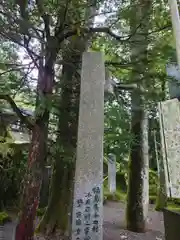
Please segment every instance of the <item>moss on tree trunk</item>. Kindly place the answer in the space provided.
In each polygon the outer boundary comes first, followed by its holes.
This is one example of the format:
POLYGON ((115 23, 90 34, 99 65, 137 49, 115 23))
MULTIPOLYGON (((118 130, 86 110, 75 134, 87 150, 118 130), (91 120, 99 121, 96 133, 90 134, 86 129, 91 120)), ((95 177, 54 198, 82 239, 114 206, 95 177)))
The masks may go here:
POLYGON ((167 199, 168 201, 166 190, 165 175, 163 161, 162 157, 161 155, 159 162, 159 175, 158 184, 157 193, 156 204, 155 208, 157 211, 161 211, 162 210, 166 207, 167 207, 167 199))
MULTIPOLYGON (((128 184, 127 205, 126 213, 127 221, 127 228, 132 231, 139 232, 144 232, 146 228, 146 219, 148 211, 149 199, 149 184, 148 177, 149 167, 148 144, 148 125, 147 112, 144 106, 148 99, 146 94, 144 92, 143 94, 137 91, 134 91, 131 98, 132 112, 131 128, 132 140, 130 147, 129 174, 128 184)), ((148 35, 150 20, 150 16, 152 9, 152 1, 148 0, 147 1, 139 0, 131 1, 132 4, 130 18, 130 27, 132 35, 133 40, 131 44, 131 60, 133 63, 132 73, 131 78, 131 82, 136 82, 139 87, 148 88, 151 83, 149 78, 147 74, 148 64, 148 35), (139 25, 143 18, 143 24, 139 25)))
POLYGON ((47 210, 44 215, 38 227, 37 231, 43 232, 44 233, 51 234, 57 229, 55 228, 60 228, 63 234, 64 233, 65 233, 67 229, 68 225, 68 217, 70 201, 70 196, 72 177, 73 170, 69 161, 69 163, 68 164, 65 157, 63 160, 62 155, 60 158, 56 158, 55 162, 54 167, 51 185, 51 189, 48 206, 47 210))
MULTIPOLYGON (((148 143, 147 134, 148 128, 147 130, 148 122, 147 117, 144 110, 139 105, 135 105, 140 107, 134 108, 132 112, 132 120, 131 133, 133 138, 131 144, 130 151, 129 170, 128 183, 127 206, 126 212, 127 228, 132 231, 139 232, 144 232, 146 228, 146 221, 148 206, 149 202, 148 201, 149 188, 148 187, 148 170, 149 172, 148 165, 148 143)), ((132 101, 135 99, 133 97, 132 101)), ((137 98, 137 94, 135 97, 137 98)))
POLYGON ((78 123, 79 105, 80 85, 80 76, 79 72, 81 67, 81 51, 75 51, 77 46, 70 46, 73 48, 70 48, 64 57, 65 62, 68 62, 69 64, 63 66, 61 87, 61 97, 59 106, 60 106, 59 110, 60 114, 58 125, 57 148, 56 156, 54 166, 54 170, 51 185, 51 190, 50 197, 47 209, 38 227, 37 231, 44 233, 52 234, 57 229, 61 230, 62 234, 66 234, 68 231, 71 218, 71 208, 73 185, 74 174, 76 153, 77 133, 78 123))

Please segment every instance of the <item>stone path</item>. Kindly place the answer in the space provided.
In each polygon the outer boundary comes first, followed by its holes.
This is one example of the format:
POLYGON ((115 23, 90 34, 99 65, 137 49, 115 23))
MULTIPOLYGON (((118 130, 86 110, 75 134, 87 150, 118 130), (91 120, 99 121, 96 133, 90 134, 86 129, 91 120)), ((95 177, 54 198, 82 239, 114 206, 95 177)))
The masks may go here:
MULTIPOLYGON (((111 202, 107 202, 104 206, 104 229, 103 240, 165 240, 164 236, 164 232, 163 217, 162 213, 154 211, 152 206, 150 206, 150 208, 148 220, 148 229, 146 233, 136 233, 128 231, 125 228, 125 221, 124 223, 125 215, 125 204, 120 202, 121 203, 111 202)), ((7 223, 4 227, 4 235, 2 234, 2 230, 0 226, 0 240, 15 240, 12 237, 14 229, 15 229, 16 223, 7 223)), ((60 240, 60 237, 55 236, 57 237, 53 238, 49 238, 47 239, 56 240, 60 240)), ((44 240, 47 238, 41 237, 39 238, 35 238, 37 239, 44 240)))
POLYGON ((14 238, 15 234, 16 222, 10 222, 12 223, 7 223, 3 226, 0 226, 0 240, 15 240, 15 236, 14 238))

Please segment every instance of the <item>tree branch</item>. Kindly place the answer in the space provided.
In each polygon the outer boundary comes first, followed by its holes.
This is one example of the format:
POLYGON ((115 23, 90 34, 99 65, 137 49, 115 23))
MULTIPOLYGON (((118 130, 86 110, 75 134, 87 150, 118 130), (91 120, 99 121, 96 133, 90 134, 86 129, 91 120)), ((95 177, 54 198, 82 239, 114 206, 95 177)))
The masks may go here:
POLYGON ((59 11, 56 24, 55 31, 55 37, 58 37, 61 32, 62 30, 63 32, 64 26, 66 23, 66 19, 69 7, 69 5, 71 1, 72 0, 66 0, 64 11, 62 11, 62 9, 59 11))
MULTIPOLYGON (((98 27, 94 28, 84 28, 82 29, 82 33, 87 33, 85 34, 92 33, 105 33, 109 35, 119 41, 124 41, 122 42, 129 40, 131 37, 131 35, 130 35, 126 37, 122 37, 112 32, 109 27, 98 27)), ((74 35, 78 34, 78 29, 75 29, 68 31, 61 36, 59 36, 59 41, 61 42, 66 39, 74 35)))
MULTIPOLYGON (((33 71, 34 67, 35 66, 31 67, 31 66, 33 62, 31 62, 29 63, 24 65, 16 64, 8 64, 4 63, 4 67, 5 66, 12 66, 13 67, 7 70, 0 73, 0 76, 2 76, 8 73, 15 72, 22 70, 26 70, 27 68, 27 70, 32 69, 33 71), (14 67, 13 66, 16 66, 17 67, 14 67)), ((0 70, 4 70, 2 69, 1 68, 1 64, 3 65, 3 63, 1 63, 0 64, 0 70)))
POLYGON ((138 88, 137 84, 128 84, 118 83, 116 86, 117 89, 120 90, 125 90, 129 91, 130 90, 134 90, 138 88))
MULTIPOLYGON (((130 34, 126 36, 120 36, 112 31, 110 28, 111 27, 97 27, 93 28, 85 28, 81 29, 82 33, 87 33, 85 34, 92 33, 105 33, 112 37, 118 41, 123 42, 129 41, 133 36, 133 35, 137 33, 134 30, 133 34, 130 34)), ((59 41, 61 42, 66 39, 74 35, 78 34, 78 29, 73 29, 69 31, 68 31, 61 36, 59 36, 59 41)), ((169 28, 170 27, 169 23, 168 25, 162 27, 162 28, 149 32, 151 33, 145 34, 148 35, 161 31, 162 31, 169 28)), ((146 35, 144 34, 144 33, 140 33, 140 35, 146 35)))
POLYGON ((14 101, 9 95, 5 94, 0 94, 0 99, 2 99, 8 102, 10 105, 12 109, 17 115, 22 122, 26 125, 28 129, 32 130, 33 126, 33 124, 27 117, 23 115, 21 111, 18 107, 14 101))
POLYGON ((49 39, 50 35, 49 19, 49 15, 45 13, 45 11, 43 7, 43 4, 41 0, 36 0, 36 3, 39 13, 41 16, 44 22, 44 26, 46 35, 46 39, 49 39))
POLYGON ((128 91, 139 90, 140 93, 141 91, 141 93, 146 91, 143 87, 138 85, 139 84, 134 83, 133 85, 133 83, 131 84, 117 83, 115 87, 117 90, 124 90, 128 91))
POLYGON ((37 68, 38 70, 39 68, 39 64, 38 66, 37 60, 39 59, 39 55, 36 54, 33 50, 29 48, 25 42, 22 42, 22 40, 18 40, 13 37, 12 34, 13 33, 6 34, 8 33, 2 32, 1 31, 0 35, 6 39, 7 39, 24 48, 27 52, 29 56, 33 62, 34 64, 37 68))
POLYGON ((109 61, 105 61, 105 65, 107 66, 120 67, 124 68, 128 68, 133 66, 133 64, 138 63, 138 61, 136 62, 124 62, 126 61, 122 62, 109 61))

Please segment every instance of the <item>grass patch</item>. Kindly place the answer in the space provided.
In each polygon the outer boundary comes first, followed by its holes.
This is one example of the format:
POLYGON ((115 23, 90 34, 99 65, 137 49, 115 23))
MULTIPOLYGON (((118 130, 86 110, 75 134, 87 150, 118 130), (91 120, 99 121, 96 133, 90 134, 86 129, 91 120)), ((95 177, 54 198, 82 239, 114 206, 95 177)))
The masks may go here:
POLYGON ((168 199, 168 201, 169 205, 173 205, 180 206, 180 199, 174 199, 176 198, 172 199, 168 199))
POLYGON ((151 204, 155 204, 156 203, 156 199, 157 197, 153 195, 150 195, 149 198, 149 203, 151 204))
POLYGON ((180 211, 180 209, 179 198, 176 202, 176 199, 174 202, 174 198, 173 200, 169 200, 168 203, 167 209, 175 211, 180 211))
POLYGON ((38 208, 36 213, 38 217, 42 217, 44 214, 46 210, 46 206, 45 208, 38 208))
POLYGON ((171 210, 180 212, 180 207, 175 206, 171 205, 166 208, 169 210, 171 210))
POLYGON ((0 212, 0 225, 2 225, 10 221, 11 221, 11 219, 7 213, 5 212, 0 212))
POLYGON ((113 201, 125 201, 126 199, 126 195, 123 193, 119 191, 116 191, 115 194, 108 193, 104 196, 106 196, 106 200, 113 201))
POLYGON ((126 201, 126 193, 121 190, 117 188, 117 189, 115 193, 116 194, 111 194, 108 189, 107 185, 104 184, 104 201, 108 200, 111 201, 126 201))

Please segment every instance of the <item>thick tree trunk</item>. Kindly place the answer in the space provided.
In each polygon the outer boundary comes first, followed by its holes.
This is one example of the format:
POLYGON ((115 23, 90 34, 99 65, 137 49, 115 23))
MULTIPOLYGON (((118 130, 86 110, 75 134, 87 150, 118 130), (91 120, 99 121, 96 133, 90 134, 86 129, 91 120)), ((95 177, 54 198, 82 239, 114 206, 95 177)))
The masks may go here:
POLYGON ((38 230, 42 232, 46 232, 47 234, 51 234, 57 229, 55 228, 60 226, 62 233, 66 232, 67 228, 68 218, 69 204, 70 200, 68 192, 69 188, 70 190, 72 179, 72 174, 73 170, 70 171, 71 167, 71 162, 67 163, 66 155, 64 159, 63 158, 61 154, 61 158, 60 158, 55 162, 51 185, 51 192, 49 200, 48 209, 43 217, 43 218, 39 226, 38 230), (59 196, 63 196, 63 198, 59 198, 59 196))
POLYGON ((44 122, 41 122, 37 123, 33 129, 31 146, 29 151, 28 164, 28 168, 25 180, 25 185, 23 194, 22 207, 22 214, 20 220, 20 222, 17 229, 16 240, 34 239, 33 238, 33 232, 34 230, 33 225, 36 214, 36 210, 38 206, 39 202, 39 194, 41 186, 42 176, 42 171, 44 162, 45 154, 45 146, 47 138, 47 127, 46 125, 48 117, 46 114, 43 118, 44 122))
MULTIPOLYGON (((144 232, 146 229, 146 225, 149 201, 149 166, 148 143, 148 125, 147 112, 145 108, 146 96, 142 97, 140 92, 134 91, 132 94, 132 115, 131 126, 132 142, 130 148, 129 178, 128 183, 127 208, 127 228, 132 231, 139 232, 144 232)), ((146 74, 148 66, 147 62, 148 56, 147 57, 148 41, 149 19, 151 11, 152 1, 150 0, 145 1, 141 0, 132 1, 132 9, 130 23, 131 30, 133 37, 134 42, 132 42, 131 47, 131 61, 136 62, 133 67, 131 79, 132 82, 136 82, 140 86, 147 87, 149 83, 146 74)))
POLYGON ((128 186, 127 207, 126 215, 127 219, 127 228, 132 231, 139 232, 145 232, 147 212, 149 202, 148 201, 149 190, 148 183, 148 173, 149 169, 148 167, 149 163, 148 152, 148 120, 146 112, 143 109, 140 103, 136 104, 139 97, 137 94, 133 94, 132 99, 132 120, 131 133, 133 138, 132 140, 130 153, 129 172, 128 186))
POLYGON ((57 143, 58 147, 55 160, 54 166, 54 170, 52 178, 51 187, 50 197, 47 209, 39 225, 37 230, 41 232, 50 234, 54 232, 56 228, 60 229, 64 235, 68 230, 71 208, 70 210, 71 203, 71 199, 73 188, 74 169, 75 165, 78 121, 79 106, 80 84, 81 52, 77 49, 73 48, 70 52, 68 52, 64 58, 65 62, 68 62, 68 65, 64 65, 63 69, 62 78, 62 82, 60 106, 60 116, 58 126, 58 130, 57 143))
POLYGON ((28 160, 28 167, 26 175, 24 182, 24 189, 22 199, 22 208, 21 212, 20 221, 17 228, 16 235, 16 240, 29 240, 33 239, 34 229, 34 222, 36 214, 36 210, 38 206, 39 202, 39 197, 42 179, 43 170, 44 164, 46 158, 47 146, 48 131, 49 115, 49 109, 42 103, 44 99, 47 99, 47 96, 52 94, 53 82, 54 78, 53 73, 53 66, 52 62, 47 61, 45 66, 40 69, 39 77, 38 82, 38 99, 36 109, 36 118, 35 123, 32 130, 32 138, 29 151, 28 160), (40 104, 43 108, 43 114, 38 112, 40 104))
MULTIPOLYGON (((79 108, 80 86, 81 65, 82 53, 87 49, 91 35, 90 36, 80 37, 76 36, 76 39, 72 39, 67 51, 64 54, 64 62, 68 64, 63 65, 60 106, 60 114, 58 126, 58 132, 57 141, 59 150, 56 154, 55 164, 56 168, 52 177, 51 190, 51 194, 46 212, 41 221, 37 230, 44 233, 44 232, 53 233, 56 229, 60 229, 62 231, 62 235, 66 234, 70 234, 72 201, 74 181, 76 152, 77 136, 78 124, 79 108), (61 189, 59 188, 59 184, 61 184, 61 189), (55 209, 55 212, 52 210, 55 209)), ((96 7, 96 2, 87 1, 89 6, 85 14, 86 26, 91 26, 93 22, 97 6, 96 7)))

